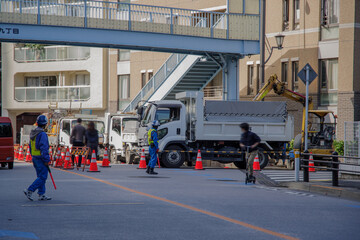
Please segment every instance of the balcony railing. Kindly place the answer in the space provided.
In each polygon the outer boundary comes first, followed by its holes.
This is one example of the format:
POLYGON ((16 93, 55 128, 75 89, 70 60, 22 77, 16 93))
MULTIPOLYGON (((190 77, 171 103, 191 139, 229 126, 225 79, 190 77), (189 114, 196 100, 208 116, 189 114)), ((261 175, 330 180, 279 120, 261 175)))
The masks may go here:
POLYGON ((204 98, 207 100, 219 100, 223 98, 223 90, 222 86, 211 86, 204 88, 204 98))
POLYGON ((62 46, 47 46, 40 50, 28 48, 14 48, 14 60, 19 63, 34 62, 59 61, 83 60, 90 58, 90 47, 62 46))
POLYGON ((56 86, 52 87, 15 87, 15 100, 19 102, 53 102, 58 101, 56 102, 67 101, 87 101, 90 97, 90 86, 60 86, 62 87, 56 86))

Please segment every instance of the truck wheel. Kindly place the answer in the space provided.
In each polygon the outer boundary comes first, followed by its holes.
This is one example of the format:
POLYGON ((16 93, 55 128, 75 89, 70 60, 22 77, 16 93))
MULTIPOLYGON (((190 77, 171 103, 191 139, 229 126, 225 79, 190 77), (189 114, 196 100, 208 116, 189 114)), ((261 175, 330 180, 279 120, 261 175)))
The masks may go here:
POLYGON ((246 169, 246 161, 235 161, 237 162, 233 162, 236 167, 240 169, 246 169))
POLYGON ((1 167, 6 167, 6 163, 1 163, 1 167))
POLYGON ((115 149, 111 149, 110 152, 110 159, 111 163, 118 163, 119 159, 119 158, 116 153, 116 150, 115 149))
POLYGON ((13 169, 14 163, 13 162, 9 162, 8 165, 8 169, 13 169))
POLYGON ((178 168, 182 166, 185 160, 185 153, 179 152, 184 149, 176 145, 171 145, 165 150, 169 150, 169 152, 167 152, 163 153, 161 157, 161 161, 164 165, 165 167, 170 168, 178 168))
POLYGON ((264 151, 260 150, 259 150, 258 154, 260 166, 261 169, 265 168, 268 164, 269 160, 268 155, 262 152, 264 151))

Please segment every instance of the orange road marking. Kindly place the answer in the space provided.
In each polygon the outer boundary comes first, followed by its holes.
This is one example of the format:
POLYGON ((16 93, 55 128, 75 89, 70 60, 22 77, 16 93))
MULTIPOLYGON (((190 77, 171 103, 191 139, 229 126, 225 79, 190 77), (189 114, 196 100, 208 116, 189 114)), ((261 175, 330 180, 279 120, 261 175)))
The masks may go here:
POLYGON ((284 239, 289 240, 300 240, 297 238, 293 237, 283 234, 276 232, 263 228, 234 219, 201 209, 177 202, 153 195, 142 192, 132 189, 116 184, 100 179, 86 175, 74 172, 67 171, 65 170, 57 169, 57 170, 73 174, 94 180, 105 184, 113 186, 117 188, 144 196, 161 201, 168 203, 190 210, 204 214, 210 216, 242 226, 248 228, 255 230, 274 236, 284 239))

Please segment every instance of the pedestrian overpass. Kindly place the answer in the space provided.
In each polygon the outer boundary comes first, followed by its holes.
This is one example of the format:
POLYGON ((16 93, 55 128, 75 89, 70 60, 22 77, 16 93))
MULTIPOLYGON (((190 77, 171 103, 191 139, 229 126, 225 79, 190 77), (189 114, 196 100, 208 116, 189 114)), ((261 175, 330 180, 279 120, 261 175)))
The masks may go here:
MULTIPOLYGON (((145 98, 144 91, 136 99, 147 100, 156 95, 156 90, 163 87, 172 73, 176 73, 181 79, 173 79, 174 84, 181 84, 168 87, 167 92, 170 97, 176 93, 176 89, 184 90, 189 86, 193 86, 192 90, 201 89, 211 80, 220 69, 225 69, 223 78, 224 82, 226 99, 233 100, 238 99, 238 59, 246 55, 259 54, 259 0, 239 0, 238 13, 225 13, 135 4, 87 0, 76 1, 72 0, 0 0, 0 42, 16 42, 83 46, 168 52, 175 53, 177 61, 171 69, 165 68, 164 76, 159 85, 155 87, 155 78, 152 91, 148 91, 145 98), (182 73, 178 71, 176 69, 182 69, 182 73), (212 70, 206 75, 208 69, 212 70), (187 62, 186 66, 180 65, 187 62)), ((158 97, 164 98, 169 96, 162 94, 158 97)), ((145 87, 150 88, 149 83, 145 87)))

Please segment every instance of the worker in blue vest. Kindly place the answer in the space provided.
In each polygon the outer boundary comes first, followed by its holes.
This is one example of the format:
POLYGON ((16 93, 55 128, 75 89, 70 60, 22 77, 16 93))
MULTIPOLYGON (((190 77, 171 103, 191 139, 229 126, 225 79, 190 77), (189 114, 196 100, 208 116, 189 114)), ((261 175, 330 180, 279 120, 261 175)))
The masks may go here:
POLYGON ((24 193, 29 200, 33 201, 32 194, 38 189, 39 200, 51 200, 51 198, 45 195, 45 184, 47 179, 48 173, 48 165, 50 161, 49 150, 49 146, 48 137, 44 130, 48 122, 48 121, 45 115, 40 115, 37 119, 37 128, 32 130, 30 134, 30 152, 32 156, 33 165, 36 171, 37 178, 29 187, 29 188, 24 190, 24 193))
POLYGON ((160 125, 159 121, 155 120, 152 124, 152 128, 148 131, 148 140, 149 148, 150 160, 147 168, 146 173, 151 174, 159 174, 156 172, 154 172, 154 168, 156 164, 157 160, 157 154, 159 150, 158 143, 158 134, 157 130, 160 125))

